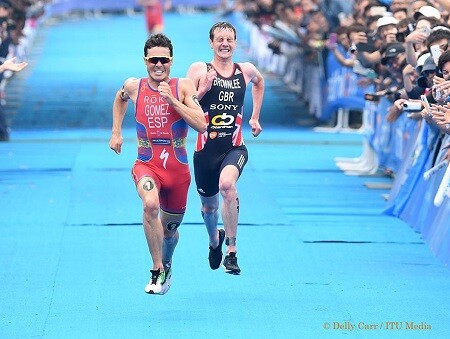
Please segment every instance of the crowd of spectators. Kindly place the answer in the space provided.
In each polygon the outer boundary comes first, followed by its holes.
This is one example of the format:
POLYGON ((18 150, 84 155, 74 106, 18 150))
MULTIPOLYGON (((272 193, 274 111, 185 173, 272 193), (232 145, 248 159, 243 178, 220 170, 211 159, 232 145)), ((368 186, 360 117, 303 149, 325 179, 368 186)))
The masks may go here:
POLYGON ((253 1, 235 1, 227 3, 238 15, 242 30, 248 31, 248 45, 251 56, 259 67, 280 77, 307 105, 309 112, 318 122, 327 124, 338 123, 339 112, 358 112, 363 123, 359 131, 364 134, 363 152, 359 158, 336 159, 336 165, 350 175, 386 175, 393 178, 390 192, 383 197, 388 201, 384 213, 402 218, 421 234, 437 254, 446 247, 445 261, 450 262, 450 103, 450 1, 446 0, 344 0, 257 0, 253 1))
MULTIPOLYGON (((26 61, 29 48, 34 36, 35 30, 39 22, 45 11, 45 6, 50 2, 47 0, 0 0, 0 64, 6 60, 15 57, 16 62, 26 61)), ((13 76, 14 72, 6 70, 0 73, 0 141, 5 141, 9 140, 9 131, 7 119, 5 115, 4 108, 7 99, 5 93, 8 80, 13 76)))

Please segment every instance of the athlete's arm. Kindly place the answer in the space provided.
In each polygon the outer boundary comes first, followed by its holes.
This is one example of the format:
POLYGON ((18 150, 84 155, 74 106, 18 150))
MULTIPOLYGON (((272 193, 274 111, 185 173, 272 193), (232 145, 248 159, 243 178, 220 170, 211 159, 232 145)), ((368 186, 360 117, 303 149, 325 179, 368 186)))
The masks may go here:
POLYGON ((203 111, 198 101, 195 87, 191 79, 187 78, 180 78, 178 84, 178 88, 180 95, 180 101, 174 97, 169 85, 162 81, 158 87, 158 90, 162 96, 166 99, 169 104, 172 105, 175 109, 186 122, 188 125, 200 133, 204 133, 207 127, 203 111))
POLYGON ((197 90, 197 96, 200 101, 206 93, 211 89, 213 81, 217 76, 216 72, 213 68, 207 69, 207 65, 203 62, 195 62, 189 67, 187 74, 187 78, 189 78, 193 81, 194 85, 197 90))
POLYGON ((242 63, 241 66, 247 83, 250 82, 252 83, 252 101, 253 105, 252 114, 249 123, 251 127, 253 136, 257 137, 261 133, 262 129, 259 122, 260 113, 262 105, 264 93, 265 86, 264 85, 264 79, 260 72, 256 68, 253 64, 249 63, 242 63))
POLYGON ((126 80, 122 88, 117 91, 114 100, 112 113, 113 117, 112 132, 111 138, 109 144, 110 148, 118 154, 122 153, 121 152, 121 148, 123 143, 122 130, 122 125, 123 121, 127 108, 129 99, 133 97, 133 102, 135 99, 136 93, 139 82, 139 79, 131 78, 126 80))

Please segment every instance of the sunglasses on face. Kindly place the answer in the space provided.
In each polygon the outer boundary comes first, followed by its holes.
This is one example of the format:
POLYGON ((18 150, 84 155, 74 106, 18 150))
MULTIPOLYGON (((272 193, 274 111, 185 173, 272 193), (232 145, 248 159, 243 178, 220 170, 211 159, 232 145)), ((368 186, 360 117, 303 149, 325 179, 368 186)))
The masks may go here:
POLYGON ((162 64, 166 64, 172 61, 173 58, 172 57, 160 56, 146 56, 148 57, 144 57, 144 59, 152 64, 156 64, 159 62, 162 64))

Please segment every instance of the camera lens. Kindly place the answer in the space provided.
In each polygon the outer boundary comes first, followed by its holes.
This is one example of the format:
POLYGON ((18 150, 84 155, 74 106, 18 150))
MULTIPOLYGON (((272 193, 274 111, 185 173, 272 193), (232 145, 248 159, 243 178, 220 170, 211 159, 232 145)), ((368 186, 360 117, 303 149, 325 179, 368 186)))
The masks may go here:
POLYGON ((403 104, 404 110, 407 111, 420 111, 422 106, 423 105, 419 102, 416 102, 406 101, 403 104))
POLYGON ((398 32, 396 35, 396 40, 399 42, 405 42, 405 34, 402 32, 398 32))
POLYGON ((428 81, 427 77, 423 76, 420 76, 417 80, 417 85, 422 88, 426 88, 430 86, 428 86, 428 81))

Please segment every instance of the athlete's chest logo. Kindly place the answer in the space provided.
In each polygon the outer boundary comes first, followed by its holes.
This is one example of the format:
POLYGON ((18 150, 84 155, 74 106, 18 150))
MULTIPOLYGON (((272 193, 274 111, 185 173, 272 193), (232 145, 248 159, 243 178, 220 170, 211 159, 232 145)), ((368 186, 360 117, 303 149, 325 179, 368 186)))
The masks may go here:
POLYGON ((211 124, 215 126, 227 126, 232 125, 235 119, 234 116, 226 114, 227 113, 222 113, 221 115, 217 115, 212 118, 211 120, 211 124))

